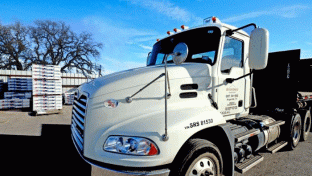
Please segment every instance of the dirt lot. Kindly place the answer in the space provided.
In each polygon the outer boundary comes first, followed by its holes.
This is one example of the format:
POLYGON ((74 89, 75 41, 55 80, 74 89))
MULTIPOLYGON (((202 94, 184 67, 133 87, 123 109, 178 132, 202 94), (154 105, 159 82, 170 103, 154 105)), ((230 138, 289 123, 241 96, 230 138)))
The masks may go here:
POLYGON ((8 110, 0 111, 0 134, 4 134, 35 136, 41 136, 42 125, 45 124, 55 124, 70 125, 71 121, 71 115, 72 107, 68 105, 64 105, 62 110, 57 113, 45 115, 40 115, 36 116, 32 115, 32 113, 28 111, 14 110, 8 110))
MULTIPOLYGON (((64 106, 61 114, 55 114, 35 116, 30 116, 29 112, 13 111, 0 111, 0 147, 1 169, 2 173, 10 173, 7 175, 31 175, 35 176, 40 175, 57 175, 61 176, 66 175, 76 175, 95 176, 103 175, 103 171, 97 167, 92 167, 81 159, 76 150, 72 142, 70 135, 71 111, 71 106, 64 106)), ((264 161, 247 172, 244 176, 275 175, 308 175, 312 175, 312 134, 311 132, 308 141, 299 144, 296 150, 292 151, 282 150, 275 154, 270 154, 263 151, 259 153, 264 157, 264 161)), ((240 176, 242 174, 235 173, 236 176, 240 176)))

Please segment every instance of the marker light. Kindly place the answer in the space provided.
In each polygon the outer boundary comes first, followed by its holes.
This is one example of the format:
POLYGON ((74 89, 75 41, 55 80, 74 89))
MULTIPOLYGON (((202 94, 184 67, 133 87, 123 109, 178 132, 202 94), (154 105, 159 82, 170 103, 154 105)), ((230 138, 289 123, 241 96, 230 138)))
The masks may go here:
POLYGON ((168 36, 169 35, 172 35, 173 33, 169 31, 167 31, 168 36))
POLYGON ((117 153, 123 154, 140 155, 150 156, 159 154, 159 151, 155 143, 154 143, 148 139, 144 138, 136 137, 116 136, 110 136, 106 141, 103 147, 104 151, 112 152, 117 153))
POLYGON ((181 30, 176 28, 174 28, 174 30, 177 34, 177 32, 181 32, 181 30))
POLYGON ((180 27, 184 30, 190 29, 189 28, 189 27, 184 25, 183 25, 180 27))
POLYGON ((104 106, 108 108, 114 108, 118 107, 118 101, 113 99, 109 99, 104 101, 104 106))
POLYGON ((216 17, 214 16, 206 18, 205 18, 203 22, 204 22, 204 24, 220 23, 222 22, 216 17))
POLYGON ((216 17, 212 17, 212 20, 215 24, 217 20, 217 18, 216 17))
POLYGON ((159 39, 156 40, 157 42, 161 40, 159 39))

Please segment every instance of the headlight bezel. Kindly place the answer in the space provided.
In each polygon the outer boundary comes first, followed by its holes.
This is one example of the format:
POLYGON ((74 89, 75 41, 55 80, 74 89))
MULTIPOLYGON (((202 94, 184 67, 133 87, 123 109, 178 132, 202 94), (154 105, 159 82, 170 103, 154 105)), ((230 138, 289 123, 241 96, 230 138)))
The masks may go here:
POLYGON ((108 136, 103 145, 103 151, 112 153, 117 154, 127 155, 136 156, 155 156, 160 154, 160 151, 158 147, 154 141, 148 138, 139 136, 135 136, 117 135, 111 135, 109 136, 108 136), (138 148, 143 146, 145 142, 145 146, 149 146, 149 148, 148 152, 146 152, 142 151, 142 148, 138 148), (133 148, 134 144, 132 143, 131 145, 130 141, 134 141, 134 143, 136 142, 136 147, 137 148, 133 148), (117 141, 115 147, 111 144, 115 141, 113 140, 117 141), (107 145, 108 143, 110 141, 111 145, 107 145), (120 148, 119 152, 117 147, 121 147, 120 148), (116 146, 118 142, 119 146, 116 146), (131 150, 133 151, 129 151, 129 149, 131 150))

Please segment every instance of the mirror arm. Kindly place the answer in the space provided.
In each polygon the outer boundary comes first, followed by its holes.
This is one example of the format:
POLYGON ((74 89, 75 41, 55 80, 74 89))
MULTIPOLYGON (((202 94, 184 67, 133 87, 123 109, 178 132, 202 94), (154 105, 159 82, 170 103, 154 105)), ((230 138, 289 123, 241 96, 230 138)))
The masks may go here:
POLYGON ((169 94, 167 95, 168 97, 166 98, 170 98, 171 97, 170 84, 169 75, 167 70, 167 81, 169 94))
POLYGON ((237 78, 228 78, 225 80, 227 84, 228 83, 233 83, 235 81, 250 75, 254 73, 253 72, 252 70, 251 72, 247 74, 237 78))
POLYGON ((239 28, 238 28, 234 30, 229 29, 229 30, 226 31, 226 36, 230 36, 234 34, 233 33, 237 31, 250 26, 254 26, 254 28, 258 28, 257 27, 255 23, 251 23, 249 24, 248 24, 239 28))
POLYGON ((168 98, 167 89, 167 81, 168 77, 167 66, 167 59, 169 55, 168 55, 166 56, 165 57, 165 133, 162 137, 163 142, 164 141, 168 141, 169 138, 167 130, 167 96, 168 98))

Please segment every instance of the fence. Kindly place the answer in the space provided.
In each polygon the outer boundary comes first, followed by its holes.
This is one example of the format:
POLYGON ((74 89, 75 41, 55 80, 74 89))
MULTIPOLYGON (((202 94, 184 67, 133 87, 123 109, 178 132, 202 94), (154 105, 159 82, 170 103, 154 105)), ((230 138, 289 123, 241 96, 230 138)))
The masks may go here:
MULTIPOLYGON (((91 81, 82 74, 65 73, 61 73, 62 83, 62 90, 63 94, 64 92, 80 85, 86 82, 91 81)), ((0 80, 3 80, 3 82, 8 82, 8 79, 11 78, 27 78, 27 77, 31 78, 32 76, 32 71, 28 71, 10 70, 0 70, 0 80)), ((99 76, 97 75, 90 75, 91 79, 97 78, 99 76)))

